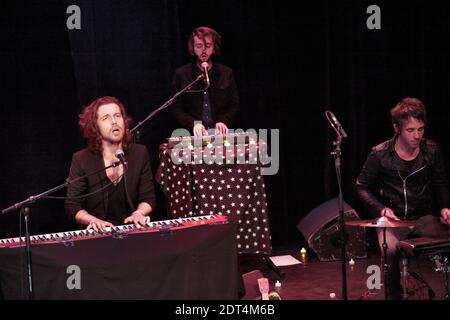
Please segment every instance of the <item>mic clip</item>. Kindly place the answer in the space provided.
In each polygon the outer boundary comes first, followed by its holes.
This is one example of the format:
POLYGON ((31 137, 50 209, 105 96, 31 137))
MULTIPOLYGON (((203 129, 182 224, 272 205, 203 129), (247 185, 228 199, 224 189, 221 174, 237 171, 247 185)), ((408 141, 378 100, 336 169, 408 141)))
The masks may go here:
POLYGON ((120 165, 122 163, 119 161, 114 161, 111 163, 112 167, 116 167, 120 165))

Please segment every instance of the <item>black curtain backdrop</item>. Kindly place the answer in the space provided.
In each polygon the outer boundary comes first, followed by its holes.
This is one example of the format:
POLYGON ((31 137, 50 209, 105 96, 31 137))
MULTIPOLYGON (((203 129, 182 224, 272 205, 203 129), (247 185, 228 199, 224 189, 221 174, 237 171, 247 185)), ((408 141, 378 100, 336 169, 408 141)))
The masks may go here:
MULTIPOLYGON (((415 96, 423 100, 429 110, 429 126, 427 136, 440 142, 449 162, 450 146, 448 142, 449 104, 450 3, 446 1, 318 1, 311 2, 218 0, 212 1, 141 0, 18 1, 0 1, 0 56, 1 154, 0 204, 3 208, 62 183, 67 176, 72 153, 85 146, 76 121, 83 106, 100 96, 113 95, 123 101, 136 124, 169 98, 170 83, 175 69, 190 60, 185 42, 194 26, 205 25, 215 28, 223 37, 222 55, 218 60, 234 69, 241 98, 240 129, 280 129, 280 170, 275 176, 265 176, 271 225, 274 244, 284 244, 294 240, 304 241, 296 227, 302 217, 327 199, 338 195, 333 159, 329 156, 335 136, 324 115, 324 110, 332 109, 350 136, 343 143, 342 173, 345 199, 363 218, 367 217, 353 196, 353 183, 371 146, 392 137, 389 111, 402 97, 415 96), (66 8, 73 3, 81 8, 81 30, 68 30, 66 8), (381 8, 381 30, 368 30, 366 8, 374 3, 381 8)), ((45 233, 72 228, 65 219, 62 201, 41 200, 31 208, 31 233, 45 233)), ((166 109, 142 127, 141 140, 150 149, 155 171, 158 164, 158 148, 177 126, 166 109)), ((0 217, 0 238, 19 235, 19 214, 15 212, 0 217)), ((167 219, 165 200, 159 188, 156 218, 167 219)))

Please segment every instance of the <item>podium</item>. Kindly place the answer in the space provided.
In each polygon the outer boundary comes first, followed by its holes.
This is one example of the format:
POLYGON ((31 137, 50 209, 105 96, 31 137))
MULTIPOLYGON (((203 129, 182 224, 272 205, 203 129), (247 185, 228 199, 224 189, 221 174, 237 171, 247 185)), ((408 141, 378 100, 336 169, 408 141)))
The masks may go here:
POLYGON ((174 147, 168 143, 163 143, 160 148, 160 162, 155 178, 160 185, 167 198, 169 212, 173 218, 180 218, 199 215, 212 214, 223 214, 228 216, 231 221, 237 224, 236 240, 238 253, 270 254, 272 249, 264 180, 261 174, 261 165, 258 161, 257 154, 261 147, 258 143, 233 144, 229 146, 221 145, 210 146, 206 145, 190 148, 183 144, 180 148, 174 147))

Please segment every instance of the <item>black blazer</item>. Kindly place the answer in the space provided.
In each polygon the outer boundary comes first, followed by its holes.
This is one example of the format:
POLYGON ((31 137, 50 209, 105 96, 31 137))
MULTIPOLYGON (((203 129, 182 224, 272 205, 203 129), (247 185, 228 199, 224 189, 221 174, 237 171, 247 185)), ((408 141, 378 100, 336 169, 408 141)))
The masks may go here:
MULTIPOLYGON (((71 180, 89 173, 99 171, 99 172, 81 180, 69 184, 67 190, 67 199, 65 203, 66 214, 73 222, 77 211, 84 209, 89 213, 101 219, 107 220, 108 204, 108 199, 104 190, 84 198, 80 199, 72 198, 95 191, 107 185, 110 182, 106 175, 105 167, 102 155, 98 152, 86 149, 77 152, 73 155, 70 169, 69 178, 71 180)), ((139 203, 144 202, 149 203, 154 210, 155 206, 155 198, 153 178, 148 151, 145 146, 136 144, 131 144, 125 152, 125 156, 128 162, 128 169, 124 178, 125 186, 129 200, 129 205, 134 211, 139 203)), ((124 217, 128 216, 132 212, 124 212, 124 217)))

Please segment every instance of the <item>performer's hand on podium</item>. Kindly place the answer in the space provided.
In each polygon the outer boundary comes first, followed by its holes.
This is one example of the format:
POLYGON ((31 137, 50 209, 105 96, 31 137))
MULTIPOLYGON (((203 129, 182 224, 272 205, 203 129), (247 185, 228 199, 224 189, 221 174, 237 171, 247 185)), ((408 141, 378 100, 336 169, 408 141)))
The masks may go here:
POLYGON ((228 128, 224 123, 220 122, 217 122, 215 126, 215 134, 218 135, 227 135, 228 133, 228 128))
POLYGON ((201 136, 208 135, 206 128, 200 123, 198 123, 194 125, 193 130, 194 136, 201 136))

